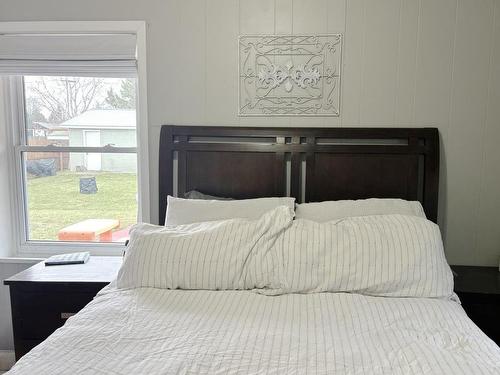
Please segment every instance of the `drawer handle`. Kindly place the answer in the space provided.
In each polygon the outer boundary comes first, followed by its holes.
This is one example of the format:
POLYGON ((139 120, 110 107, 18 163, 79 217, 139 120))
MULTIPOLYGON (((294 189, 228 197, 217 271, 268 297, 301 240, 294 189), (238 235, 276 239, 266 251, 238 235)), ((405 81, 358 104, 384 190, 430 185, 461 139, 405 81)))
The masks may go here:
POLYGON ((61 319, 64 319, 65 320, 76 314, 77 313, 73 313, 63 312, 61 314, 61 319))

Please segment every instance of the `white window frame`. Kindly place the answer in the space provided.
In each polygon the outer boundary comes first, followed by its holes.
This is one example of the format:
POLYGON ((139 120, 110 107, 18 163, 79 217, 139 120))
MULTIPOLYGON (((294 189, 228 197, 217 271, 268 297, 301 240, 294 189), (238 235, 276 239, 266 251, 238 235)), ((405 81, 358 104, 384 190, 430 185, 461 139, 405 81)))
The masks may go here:
MULTIPOLYGON (((44 241, 28 240, 27 235, 27 213, 24 174, 20 155, 27 147, 24 142, 24 99, 22 77, 3 78, 7 128, 7 134, 9 138, 9 157, 11 194, 13 225, 13 237, 15 245, 14 254, 19 257, 44 257, 59 253, 66 253, 78 251, 88 251, 94 255, 122 255, 124 248, 123 244, 113 243, 105 243, 44 241)), ((151 222, 150 209, 147 100, 146 49, 146 23, 141 21, 55 21, 53 22, 0 22, 0 34, 17 33, 62 33, 79 33, 83 34, 94 33, 135 33, 137 40, 137 101, 136 114, 137 148, 111 147, 105 151, 118 153, 132 150, 137 153, 138 221, 143 222, 151 222)), ((61 152, 87 152, 91 151, 100 152, 102 148, 86 148, 50 146, 41 146, 39 151, 35 147, 29 146, 30 151, 61 152)))

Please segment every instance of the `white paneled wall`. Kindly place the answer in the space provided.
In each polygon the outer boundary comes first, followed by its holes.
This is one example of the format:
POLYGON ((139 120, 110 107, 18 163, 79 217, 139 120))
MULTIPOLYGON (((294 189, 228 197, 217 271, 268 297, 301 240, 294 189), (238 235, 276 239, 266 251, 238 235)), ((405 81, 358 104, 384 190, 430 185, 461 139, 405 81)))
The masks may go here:
POLYGON ((324 126, 413 126, 417 127, 434 126, 440 129, 442 140, 441 186, 439 222, 446 239, 448 260, 455 264, 497 265, 500 254, 500 232, 497 214, 500 210, 500 35, 500 0, 188 0, 151 0, 147 2, 132 0, 68 0, 62 8, 56 0, 3 0, 0 4, 0 21, 43 20, 109 20, 142 19, 148 21, 148 72, 152 213, 157 216, 157 154, 159 127, 162 123, 191 125, 324 126), (343 62, 341 118, 237 118, 238 80, 237 36, 241 34, 302 33, 337 33, 345 33, 343 62))

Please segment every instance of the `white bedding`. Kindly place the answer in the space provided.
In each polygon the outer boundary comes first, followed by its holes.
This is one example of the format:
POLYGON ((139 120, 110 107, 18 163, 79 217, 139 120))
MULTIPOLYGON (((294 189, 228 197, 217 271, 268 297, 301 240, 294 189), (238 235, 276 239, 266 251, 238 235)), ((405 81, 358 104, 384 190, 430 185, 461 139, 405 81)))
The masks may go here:
POLYGON ((275 248, 280 249, 277 254, 282 254, 284 274, 282 290, 268 291, 275 294, 329 292, 350 292, 374 296, 401 297, 420 297, 449 298, 453 296, 453 275, 445 257, 440 231, 436 224, 424 218, 397 214, 393 215, 377 215, 354 217, 323 223, 300 219, 294 220, 291 226, 280 232, 275 248))
POLYGON ((250 291, 187 291, 146 288, 119 290, 110 287, 45 341, 20 360, 8 374, 72 374, 355 374, 500 374, 500 349, 469 320, 460 305, 453 301, 441 299, 374 297, 342 293, 291 294, 272 297, 257 294, 250 291))

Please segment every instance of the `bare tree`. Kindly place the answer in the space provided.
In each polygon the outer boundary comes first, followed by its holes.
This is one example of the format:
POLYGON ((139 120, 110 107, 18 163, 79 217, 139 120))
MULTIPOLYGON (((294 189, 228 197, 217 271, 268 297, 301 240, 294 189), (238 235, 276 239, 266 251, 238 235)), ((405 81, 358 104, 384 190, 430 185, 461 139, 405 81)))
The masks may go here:
POLYGON ((98 78, 74 77, 38 77, 37 79, 30 81, 27 86, 32 92, 41 108, 50 114, 47 120, 52 123, 61 123, 82 113, 90 109, 98 107, 100 104, 97 99, 101 96, 104 85, 103 80, 98 78))

